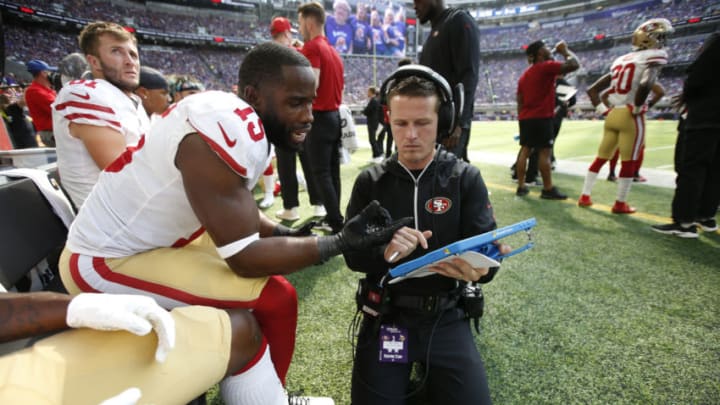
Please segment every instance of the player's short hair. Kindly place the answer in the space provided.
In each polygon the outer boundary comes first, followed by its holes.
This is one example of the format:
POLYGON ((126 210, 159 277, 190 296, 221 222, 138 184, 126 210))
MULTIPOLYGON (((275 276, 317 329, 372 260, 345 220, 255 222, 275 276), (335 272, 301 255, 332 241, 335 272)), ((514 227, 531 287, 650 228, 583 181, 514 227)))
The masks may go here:
POLYGON ((440 103, 442 98, 438 88, 436 86, 432 81, 418 76, 411 76, 401 79, 390 88, 387 93, 387 102, 389 107, 391 99, 396 96, 417 97, 430 97, 435 96, 437 101, 435 112, 439 111, 440 103))
POLYGON ((311 67, 310 63, 304 55, 293 48, 280 45, 273 42, 265 42, 254 47, 245 57, 239 69, 238 86, 238 90, 242 95, 243 87, 250 86, 257 87, 262 83, 275 83, 283 81, 282 72, 282 66, 292 66, 311 67))
POLYGON ((535 57, 540 49, 542 49, 545 45, 545 44, 542 40, 538 40, 528 45, 527 49, 526 50, 526 55, 529 57, 535 57))
POLYGON ((121 25, 110 22, 98 21, 89 24, 82 30, 78 37, 78 42, 80 47, 84 54, 89 55, 97 56, 97 49, 99 45, 99 38, 103 35, 109 35, 120 41, 131 41, 137 45, 137 39, 133 34, 127 31, 121 25))
POLYGON ((302 4, 298 8, 298 13, 304 18, 312 17, 314 20, 321 25, 325 25, 326 15, 323 5, 318 2, 311 2, 302 4))

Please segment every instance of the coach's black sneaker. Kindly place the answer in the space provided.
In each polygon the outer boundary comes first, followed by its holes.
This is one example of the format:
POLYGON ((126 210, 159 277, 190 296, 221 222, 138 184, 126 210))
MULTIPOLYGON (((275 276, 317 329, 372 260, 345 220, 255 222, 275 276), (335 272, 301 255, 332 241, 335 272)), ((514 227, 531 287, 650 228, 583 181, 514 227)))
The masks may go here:
POLYGON ((713 218, 707 218, 709 219, 701 220, 696 220, 695 225, 699 226, 703 231, 708 232, 714 232, 718 230, 718 226, 716 220, 713 218))
POLYGON ((694 224, 687 226, 682 226, 681 224, 672 222, 674 223, 663 225, 652 225, 651 227, 654 231, 665 234, 674 235, 683 238, 698 238, 697 228, 694 224))
POLYGON ((558 191, 557 187, 553 187, 549 190, 547 190, 543 189, 541 193, 541 198, 545 199, 556 200, 563 200, 567 199, 567 195, 564 194, 558 191))
POLYGON ((518 186, 516 192, 516 196, 521 196, 519 197, 526 196, 529 192, 529 188, 526 186, 521 186, 523 187, 518 186))

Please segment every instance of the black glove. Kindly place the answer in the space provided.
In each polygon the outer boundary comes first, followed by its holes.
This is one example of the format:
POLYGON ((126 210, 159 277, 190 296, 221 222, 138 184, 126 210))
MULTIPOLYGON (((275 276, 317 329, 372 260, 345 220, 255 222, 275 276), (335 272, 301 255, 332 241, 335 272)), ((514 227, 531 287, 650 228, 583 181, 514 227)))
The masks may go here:
POLYGON ((316 221, 310 221, 306 223, 306 224, 299 228, 292 228, 285 226, 281 224, 277 224, 273 230, 273 236, 285 236, 298 237, 311 236, 315 235, 311 230, 317 225, 316 221))
POLYGON ((378 201, 374 200, 358 214, 346 222, 341 231, 335 235, 323 236, 318 239, 318 246, 320 251, 321 261, 338 254, 353 251, 366 251, 373 247, 388 243, 396 231, 404 226, 411 226, 414 220, 410 216, 393 222, 389 212, 381 206, 378 201))

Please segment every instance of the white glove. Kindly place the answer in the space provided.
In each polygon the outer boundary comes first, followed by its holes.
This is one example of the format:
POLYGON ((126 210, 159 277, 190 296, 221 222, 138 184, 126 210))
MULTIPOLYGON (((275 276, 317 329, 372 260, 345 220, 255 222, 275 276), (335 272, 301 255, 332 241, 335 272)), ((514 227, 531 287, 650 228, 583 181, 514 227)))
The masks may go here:
POLYGON ((141 390, 135 387, 133 387, 124 391, 116 396, 107 399, 98 405, 134 405, 138 402, 142 395, 141 390))
POLYGON ((148 334, 151 330, 155 330, 158 338, 158 345, 155 355, 156 362, 164 362, 168 353, 175 345, 175 327, 174 320, 167 311, 159 306, 154 299, 146 296, 83 293, 72 299, 68 307, 66 321, 67 325, 73 328, 79 328, 84 327, 104 331, 125 330, 140 336, 148 334))

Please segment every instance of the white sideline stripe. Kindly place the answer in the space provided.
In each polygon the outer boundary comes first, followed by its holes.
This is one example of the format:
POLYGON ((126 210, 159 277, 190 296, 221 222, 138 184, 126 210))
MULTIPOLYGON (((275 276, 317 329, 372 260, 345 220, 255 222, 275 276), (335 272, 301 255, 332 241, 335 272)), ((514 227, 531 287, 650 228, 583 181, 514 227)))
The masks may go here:
POLYGON ((149 296, 155 299, 160 306, 167 309, 171 309, 176 307, 187 306, 188 304, 180 301, 174 300, 165 296, 153 293, 148 291, 135 288, 122 284, 109 281, 101 277, 94 268, 92 261, 92 257, 83 255, 79 255, 78 266, 81 277, 94 289, 106 293, 142 295, 149 296))
MULTIPOLYGON (((489 164, 505 166, 509 170, 513 163, 516 161, 517 153, 493 153, 469 150, 468 152, 470 161, 477 165, 489 164)), ((670 170, 663 170, 655 168, 645 168, 644 166, 641 170, 642 175, 647 178, 647 182, 643 183, 634 183, 633 186, 649 185, 654 186, 675 189, 675 172, 670 170)), ((585 162, 578 162, 566 159, 562 160, 557 160, 555 172, 577 176, 585 178, 590 163, 585 162)), ((600 172, 599 178, 605 178, 608 173, 608 164, 603 166, 600 172)), ((508 175, 508 182, 510 181, 509 174, 508 175)))

